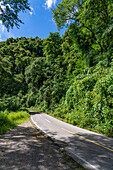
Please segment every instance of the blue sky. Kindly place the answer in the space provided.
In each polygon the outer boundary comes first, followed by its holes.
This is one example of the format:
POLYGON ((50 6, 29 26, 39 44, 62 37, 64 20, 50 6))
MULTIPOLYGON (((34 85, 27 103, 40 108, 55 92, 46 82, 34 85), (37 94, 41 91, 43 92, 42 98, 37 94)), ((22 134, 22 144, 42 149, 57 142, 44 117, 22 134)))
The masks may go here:
MULTIPOLYGON (((26 13, 21 13, 19 14, 20 18, 24 23, 25 24, 21 24, 19 29, 18 29, 15 27, 8 32, 7 31, 5 27, 3 26, 1 22, 0 23, 0 41, 4 41, 8 38, 13 37, 15 38, 20 37, 24 37, 22 36, 29 38, 29 37, 33 37, 33 38, 37 36, 42 39, 47 37, 49 36, 49 32, 53 32, 53 33, 58 31, 55 23, 53 20, 52 15, 52 11, 51 13, 50 7, 54 7, 55 4, 59 2, 61 2, 61 0, 29 0, 30 6, 32 10, 30 11, 32 12, 27 11, 26 13)), ((60 30, 60 31, 61 36, 64 32, 64 30, 60 30)))

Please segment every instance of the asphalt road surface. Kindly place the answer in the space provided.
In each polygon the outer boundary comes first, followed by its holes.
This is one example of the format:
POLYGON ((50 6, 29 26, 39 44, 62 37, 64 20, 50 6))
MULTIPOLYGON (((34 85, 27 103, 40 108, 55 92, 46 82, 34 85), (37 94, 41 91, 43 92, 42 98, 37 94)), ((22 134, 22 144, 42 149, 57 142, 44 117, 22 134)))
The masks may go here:
POLYGON ((36 127, 42 131, 48 136, 54 140, 58 142, 63 144, 64 143, 65 150, 69 153, 72 158, 79 163, 84 167, 87 169, 92 170, 113 170, 113 138, 109 138, 103 135, 83 129, 80 128, 61 121, 46 114, 42 113, 35 112, 35 113, 31 115, 31 120, 36 126, 36 127))

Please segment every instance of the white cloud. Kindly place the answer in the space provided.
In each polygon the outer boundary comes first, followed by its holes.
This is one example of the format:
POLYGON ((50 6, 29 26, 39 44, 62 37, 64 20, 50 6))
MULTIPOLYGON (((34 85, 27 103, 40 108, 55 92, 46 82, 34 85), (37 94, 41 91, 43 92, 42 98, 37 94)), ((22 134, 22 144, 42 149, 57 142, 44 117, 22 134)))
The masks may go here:
POLYGON ((14 37, 12 33, 7 31, 7 30, 4 25, 3 26, 1 19, 0 22, 0 41, 5 41, 7 38, 14 37))
POLYGON ((0 41, 3 41, 1 35, 0 33, 0 41))
POLYGON ((0 15, 6 10, 6 6, 2 5, 2 1, 0 4, 0 15))
POLYGON ((6 7, 9 7, 10 10, 13 10, 10 6, 9 4, 4 4, 2 0, 0 3, 0 14, 1 14, 5 13, 6 9, 6 7))
POLYGON ((31 16, 32 15, 36 13, 35 12, 33 8, 31 7, 30 6, 31 11, 29 12, 31 16))
POLYGON ((2 34, 4 33, 4 29, 5 29, 4 25, 2 25, 2 21, 0 19, 0 41, 2 41, 2 34))
POLYGON ((56 0, 46 0, 45 5, 47 8, 51 8, 53 4, 55 5, 56 4, 56 0))

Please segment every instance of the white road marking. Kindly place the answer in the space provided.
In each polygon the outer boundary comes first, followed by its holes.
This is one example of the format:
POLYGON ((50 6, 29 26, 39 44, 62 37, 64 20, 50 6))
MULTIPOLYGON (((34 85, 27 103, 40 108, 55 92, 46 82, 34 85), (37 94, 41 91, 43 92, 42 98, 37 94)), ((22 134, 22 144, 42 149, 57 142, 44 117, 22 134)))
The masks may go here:
POLYGON ((49 123, 51 123, 48 119, 44 119, 49 123))
POLYGON ((87 161, 76 154, 70 149, 66 148, 65 149, 67 152, 72 154, 84 162, 88 168, 91 168, 93 170, 99 170, 98 167, 95 166, 91 164, 87 161))
POLYGON ((31 115, 31 120, 35 125, 36 127, 46 134, 46 130, 45 132, 41 127, 37 125, 37 122, 36 124, 32 117, 31 115))

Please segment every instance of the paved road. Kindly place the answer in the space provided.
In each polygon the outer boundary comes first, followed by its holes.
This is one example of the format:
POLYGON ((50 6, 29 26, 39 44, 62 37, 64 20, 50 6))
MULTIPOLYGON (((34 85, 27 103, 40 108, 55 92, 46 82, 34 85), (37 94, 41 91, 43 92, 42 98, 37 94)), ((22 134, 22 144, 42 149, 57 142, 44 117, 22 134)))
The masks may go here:
POLYGON ((55 140, 66 144, 65 149, 72 157, 84 167, 87 169, 92 170, 113 170, 113 139, 111 138, 109 138, 103 135, 98 134, 94 132, 89 131, 69 124, 61 121, 46 114, 42 113, 36 113, 31 115, 31 120, 36 126, 50 137, 55 140))

